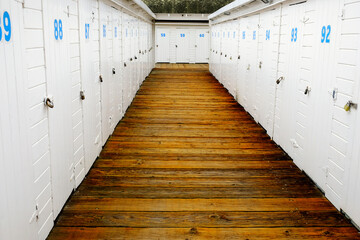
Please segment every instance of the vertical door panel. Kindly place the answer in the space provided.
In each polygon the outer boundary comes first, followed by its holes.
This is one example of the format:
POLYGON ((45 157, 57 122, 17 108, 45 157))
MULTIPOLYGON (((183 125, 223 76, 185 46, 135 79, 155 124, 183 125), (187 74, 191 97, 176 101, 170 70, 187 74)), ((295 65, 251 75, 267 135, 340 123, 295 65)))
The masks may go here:
POLYGON ((275 95, 277 71, 279 41, 280 19, 280 7, 269 11, 260 13, 258 41, 258 56, 256 68, 255 101, 256 106, 258 110, 258 119, 260 124, 266 129, 269 136, 272 137, 273 131, 273 124, 275 104, 275 95))
POLYGON ((208 63, 209 61, 209 29, 199 29, 201 30, 196 30, 196 35, 195 33, 196 41, 196 58, 195 62, 198 63, 208 63))
POLYGON ((176 32, 177 33, 176 38, 176 62, 179 63, 188 63, 190 60, 189 54, 190 40, 189 31, 185 29, 177 29, 176 32))
POLYGON ((101 102, 102 124, 102 143, 105 144, 107 140, 111 133, 111 126, 113 126, 113 118, 112 113, 114 108, 112 94, 113 96, 112 81, 113 83, 112 72, 112 65, 113 67, 112 58, 113 51, 112 48, 112 19, 111 8, 103 2, 101 0, 99 3, 100 29, 100 68, 102 80, 101 87, 101 102))
POLYGON ((53 203, 54 219, 59 214, 63 206, 70 195, 74 187, 73 168, 73 146, 72 117, 71 106, 73 105, 72 100, 72 86, 69 59, 69 18, 67 1, 61 1, 52 0, 48 1, 43 1, 46 43, 45 47, 48 83, 48 94, 53 100, 54 104, 54 108, 49 110, 49 124, 51 163, 52 195, 53 203))
POLYGON ((94 14, 98 11, 97 0, 87 0, 85 1, 80 1, 79 4, 80 44, 81 68, 82 83, 85 99, 83 103, 84 139, 85 155, 85 173, 88 172, 99 154, 102 146, 101 129, 101 115, 100 82, 99 78, 100 74, 99 63, 99 54, 98 50, 99 42, 99 21, 98 14, 94 14))

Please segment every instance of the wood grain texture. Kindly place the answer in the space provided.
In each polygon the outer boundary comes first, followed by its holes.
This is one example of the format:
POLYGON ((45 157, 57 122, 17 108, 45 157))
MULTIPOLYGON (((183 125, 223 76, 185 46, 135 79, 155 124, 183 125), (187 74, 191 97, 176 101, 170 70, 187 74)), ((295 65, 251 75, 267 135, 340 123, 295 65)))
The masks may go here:
POLYGON ((359 233, 345 217, 339 213, 314 185, 311 180, 298 169, 287 155, 268 137, 264 131, 208 72, 208 65, 170 64, 159 64, 143 84, 123 120, 119 123, 87 177, 65 206, 48 239, 189 239, 252 239, 256 240, 283 239, 360 239, 359 233))

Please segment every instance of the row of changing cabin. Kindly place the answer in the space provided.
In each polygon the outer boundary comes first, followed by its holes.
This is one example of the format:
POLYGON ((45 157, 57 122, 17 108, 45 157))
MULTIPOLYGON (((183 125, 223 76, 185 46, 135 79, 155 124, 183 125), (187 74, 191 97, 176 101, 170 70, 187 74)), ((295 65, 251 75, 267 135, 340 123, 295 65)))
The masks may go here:
POLYGON ((228 6, 210 16, 211 36, 210 71, 248 112, 267 132, 270 137, 288 153, 300 169, 307 173, 337 208, 343 210, 359 227, 360 223, 360 106, 356 106, 360 101, 360 0, 316 0, 298 1, 274 1, 269 5, 265 5, 260 1, 241 1, 250 3, 245 6, 228 6))
POLYGON ((108 138, 132 101, 140 85, 154 66, 154 25, 152 21, 155 16, 141 1, 105 0, 0 0, 0 83, 0 239, 45 239, 52 228, 54 221, 72 192, 82 181, 94 162, 108 138))
MULTIPOLYGON (((118 122, 123 116, 142 82, 154 66, 154 25, 152 21, 156 16, 139 0, 0 0, 0 110, 0 239, 45 239, 52 227, 53 223, 72 191, 80 184, 118 122)), ((295 1, 273 0, 268 5, 259 0, 237 0, 210 16, 210 70, 234 97, 314 181, 337 208, 341 209, 360 226, 360 116, 355 104, 359 102, 360 66, 360 0, 302 0, 295 1)))

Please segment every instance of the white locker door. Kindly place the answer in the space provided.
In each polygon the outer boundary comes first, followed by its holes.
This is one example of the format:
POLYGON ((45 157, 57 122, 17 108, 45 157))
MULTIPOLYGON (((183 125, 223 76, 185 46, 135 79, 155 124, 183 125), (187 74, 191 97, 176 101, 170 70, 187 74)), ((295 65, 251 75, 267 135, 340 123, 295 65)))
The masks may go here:
POLYGON ((48 142, 47 121, 47 114, 45 106, 42 102, 44 94, 46 94, 46 83, 44 69, 43 42, 37 42, 38 39, 43 39, 42 25, 41 16, 39 21, 25 22, 30 16, 25 13, 21 3, 13 0, 0 0, 0 26, 2 30, 0 37, 0 107, 1 111, 0 116, 0 202, 0 239, 30 239, 45 238, 52 226, 53 220, 51 216, 51 186, 50 186, 48 145, 45 144, 45 156, 41 148, 36 149, 40 156, 34 153, 32 145, 42 139, 48 142), (39 221, 31 220, 32 216, 36 211, 36 205, 41 199, 39 206, 44 211, 39 215, 39 221), (42 189, 35 180, 40 178, 45 184, 42 189), (40 132, 33 130, 38 126, 44 130, 40 132), (50 218, 48 225, 41 226, 50 218), (34 75, 30 68, 39 73, 34 75), (46 205, 50 206, 50 212, 47 211, 46 205), (48 191, 43 190, 47 185, 48 191), (34 31, 28 29, 36 27, 34 31))
POLYGON ((112 48, 112 16, 111 12, 112 8, 104 3, 105 2, 100 1, 99 4, 100 28, 100 68, 102 81, 101 84, 101 101, 102 123, 102 143, 105 144, 107 140, 111 133, 111 126, 113 126, 113 118, 112 114, 114 106, 112 96, 113 91, 112 86, 113 79, 112 78, 112 65, 113 67, 112 58, 113 51, 112 48))
POLYGON ((259 35, 258 59, 258 66, 256 66, 257 71, 256 78, 256 86, 255 90, 256 94, 256 105, 258 109, 258 115, 259 123, 266 129, 269 136, 272 137, 273 131, 273 122, 275 106, 275 96, 276 84, 275 82, 277 74, 278 55, 280 20, 280 7, 260 13, 259 35))
POLYGON ((208 63, 209 61, 209 30, 207 29, 202 29, 200 30, 196 30, 196 63, 208 63))
POLYGON ((226 67, 225 69, 226 64, 225 57, 225 52, 227 44, 227 33, 226 24, 222 24, 218 26, 221 28, 220 29, 221 39, 220 49, 219 56, 220 54, 219 61, 219 80, 222 85, 225 86, 226 74, 226 67))
POLYGON ((258 39, 259 19, 259 15, 255 15, 248 18, 248 26, 247 37, 248 45, 246 57, 247 57, 247 63, 245 75, 245 83, 248 87, 247 86, 248 91, 245 92, 249 101, 249 105, 247 111, 253 116, 254 120, 258 122, 259 118, 258 113, 258 107, 256 99, 257 98, 256 93, 256 74, 258 67, 257 53, 258 49, 258 39))
MULTIPOLYGON (((349 155, 351 158, 347 164, 344 176, 346 176, 345 182, 347 195, 346 198, 346 203, 341 206, 342 208, 353 221, 360 227, 360 150, 359 145, 360 147, 360 107, 356 111, 353 107, 350 113, 352 120, 351 124, 352 124, 350 131, 354 133, 351 143, 352 143, 352 150, 349 155)), ((354 71, 350 82, 353 86, 352 98, 351 100, 355 103, 360 103, 360 72, 359 68, 360 58, 360 42, 358 41, 360 33, 358 28, 353 28, 353 25, 350 20, 342 22, 341 42, 343 47, 349 38, 350 37, 352 44, 351 46, 352 50, 344 49, 338 50, 342 60, 338 62, 340 63, 346 59, 351 61, 347 62, 353 64, 352 69, 354 71)), ((343 6, 346 12, 351 12, 355 15, 346 14, 344 15, 345 19, 356 19, 358 22, 360 18, 360 2, 354 2, 343 6)), ((345 88, 346 86, 345 81, 341 81, 341 78, 337 78, 338 92, 351 88, 345 88)), ((341 76, 339 72, 337 76, 341 76)))
POLYGON ((189 63, 190 59, 189 53, 190 41, 189 31, 185 29, 177 29, 176 32, 176 62, 179 63, 189 63))
POLYGON ((346 1, 335 1, 330 4, 319 2, 323 17, 322 25, 326 30, 324 35, 320 28, 318 29, 319 33, 318 38, 320 42, 324 41, 322 48, 327 52, 327 48, 332 48, 335 43, 336 47, 336 55, 330 50, 325 56, 323 61, 336 62, 335 66, 331 64, 328 68, 325 64, 323 71, 324 79, 332 78, 335 81, 327 81, 327 87, 322 88, 322 97, 330 102, 330 122, 328 131, 329 135, 324 138, 330 140, 327 147, 325 164, 322 166, 325 170, 326 182, 325 194, 337 208, 344 208, 346 199, 346 190, 350 191, 359 192, 359 189, 353 188, 349 188, 352 183, 357 181, 357 176, 359 172, 351 174, 352 167, 356 168, 357 160, 352 154, 358 150, 360 145, 356 145, 356 131, 359 124, 358 114, 359 108, 350 107, 349 111, 345 111, 344 106, 350 101, 354 103, 359 103, 360 65, 359 56, 360 47, 359 40, 360 31, 359 28, 354 28, 353 20, 359 21, 360 15, 360 6, 359 2, 344 3, 346 1), (338 12, 343 13, 342 18, 331 18, 338 12), (335 98, 331 97, 328 92, 335 91, 335 98))
POLYGON ((295 102, 296 85, 299 80, 299 73, 298 68, 301 59, 299 56, 301 48, 303 32, 305 7, 307 3, 305 2, 292 1, 283 5, 282 14, 287 16, 286 21, 282 21, 281 32, 280 46, 279 61, 277 76, 279 80, 277 85, 274 127, 274 139, 292 158, 294 155, 294 150, 297 146, 293 139, 293 134, 295 127, 295 110, 294 106, 295 102))
POLYGON ((124 112, 126 111, 130 104, 131 94, 131 68, 130 63, 131 53, 131 49, 130 28, 130 18, 128 14, 123 13, 123 45, 124 59, 123 57, 124 65, 124 71, 123 80, 124 78, 123 84, 124 104, 123 108, 124 112))
POLYGON ((237 30, 238 25, 238 21, 236 21, 231 24, 231 31, 230 35, 231 41, 231 47, 229 51, 229 62, 230 60, 229 67, 229 72, 230 70, 229 77, 229 87, 230 87, 229 91, 234 98, 236 98, 237 86, 237 78, 236 80, 237 72, 237 65, 238 45, 238 28, 237 30))
POLYGON ((85 157, 85 172, 88 172, 102 149, 101 128, 101 115, 100 82, 99 78, 100 74, 99 63, 99 54, 98 50, 99 44, 99 39, 98 35, 99 27, 99 19, 91 13, 98 9, 96 0, 79 1, 80 42, 81 71, 83 91, 84 91, 85 99, 83 103, 84 139, 85 157))
POLYGON ((70 38, 69 23, 70 19, 67 14, 68 2, 66 1, 48 0, 50 1, 43 1, 44 11, 45 33, 46 44, 45 47, 48 84, 47 86, 48 90, 49 98, 54 103, 54 108, 49 110, 49 127, 50 143, 51 165, 52 192, 54 219, 57 217, 65 203, 75 186, 73 171, 73 147, 72 114, 72 85, 69 60, 69 42, 70 38))
POLYGON ((112 10, 113 26, 113 67, 112 71, 113 83, 114 95, 113 93, 114 101, 114 110, 113 114, 114 118, 113 124, 111 127, 112 132, 122 117, 122 80, 121 76, 122 72, 121 55, 121 14, 118 10, 114 9, 112 10))
POLYGON ((170 47, 170 38, 169 29, 157 28, 156 33, 156 42, 157 40, 156 47, 156 62, 170 62, 170 51, 169 53, 170 47))

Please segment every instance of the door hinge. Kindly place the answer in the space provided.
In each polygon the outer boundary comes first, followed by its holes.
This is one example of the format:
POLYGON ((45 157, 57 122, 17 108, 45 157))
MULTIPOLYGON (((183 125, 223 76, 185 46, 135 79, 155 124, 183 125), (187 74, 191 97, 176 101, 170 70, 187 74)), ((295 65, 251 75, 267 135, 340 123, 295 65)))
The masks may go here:
POLYGON ((103 80, 102 75, 100 75, 99 78, 99 79, 102 84, 103 80))
POLYGON ((38 204, 35 205, 35 210, 31 217, 29 221, 30 225, 34 220, 37 221, 38 221, 39 217, 39 213, 38 204))

